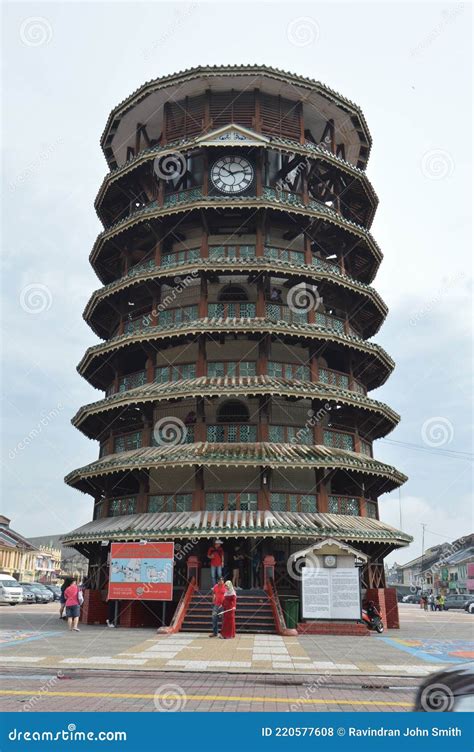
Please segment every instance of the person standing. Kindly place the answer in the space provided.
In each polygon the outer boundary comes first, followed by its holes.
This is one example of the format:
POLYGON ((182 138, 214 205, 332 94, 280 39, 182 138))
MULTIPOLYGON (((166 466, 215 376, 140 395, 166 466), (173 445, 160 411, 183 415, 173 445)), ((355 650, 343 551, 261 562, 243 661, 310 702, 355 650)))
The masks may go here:
POLYGON ((70 631, 75 631, 79 632, 78 624, 80 613, 80 591, 77 582, 77 578, 73 578, 69 586, 65 589, 64 594, 66 601, 66 614, 68 618, 68 626, 70 631))
POLYGON ((64 595, 65 589, 69 587, 69 586, 74 580, 70 577, 66 577, 63 582, 61 589, 60 597, 59 601, 60 605, 59 612, 59 617, 61 620, 66 618, 64 615, 64 611, 66 607, 66 599, 64 595))
POLYGON ((445 598, 444 594, 439 595, 439 599, 440 611, 444 611, 445 607, 445 598))
POLYGON ((242 580, 245 561, 245 557, 240 547, 241 546, 236 546, 234 553, 233 562, 233 573, 232 582, 235 588, 241 589, 242 580))
POLYGON ((236 603, 237 597, 232 582, 229 580, 225 582, 225 588, 226 590, 223 601, 223 617, 220 637, 224 639, 230 639, 235 638, 236 632, 235 618, 236 612, 236 603))
POLYGON ((226 593, 226 589, 223 577, 220 577, 212 590, 212 601, 213 605, 212 610, 212 634, 208 637, 218 637, 219 631, 219 624, 222 614, 224 597, 226 593))
POLYGON ((207 556, 210 561, 211 571, 211 580, 214 586, 222 576, 222 571, 224 560, 224 552, 222 546, 222 540, 216 539, 213 546, 208 549, 207 556))

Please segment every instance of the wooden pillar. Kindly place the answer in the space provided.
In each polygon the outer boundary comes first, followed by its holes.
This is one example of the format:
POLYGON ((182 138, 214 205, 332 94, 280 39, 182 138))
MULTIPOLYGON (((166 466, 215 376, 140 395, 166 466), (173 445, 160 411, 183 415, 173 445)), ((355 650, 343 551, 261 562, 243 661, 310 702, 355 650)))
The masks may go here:
POLYGON ((270 502, 271 474, 271 469, 263 466, 260 470, 260 488, 258 494, 258 509, 263 511, 270 510, 271 507, 270 502))
POLYGON ((311 246, 311 239, 309 235, 305 234, 304 239, 304 256, 305 264, 309 266, 313 266, 313 256, 311 246))
POLYGON ((204 510, 205 506, 204 476, 204 468, 201 466, 195 466, 194 482, 194 486, 192 503, 192 507, 193 511, 199 511, 204 510))
POLYGON ((198 318, 206 318, 208 315, 208 294, 207 277, 205 271, 201 271, 200 276, 200 297, 198 305, 198 318))
POLYGON ((256 310, 256 314, 257 318, 265 318, 265 286, 266 276, 260 273, 257 279, 257 293, 256 310))
POLYGON ((315 471, 316 477, 316 481, 318 492, 318 511, 322 513, 328 513, 329 503, 327 487, 327 480, 324 469, 320 470, 316 469, 315 471))
POLYGON ((362 517, 367 517, 367 506, 365 498, 362 496, 363 497, 359 497, 359 515, 362 517))
POLYGON ((158 267, 162 266, 161 265, 161 239, 157 241, 155 245, 154 256, 155 265, 158 267))
POLYGON ((144 474, 140 474, 139 483, 139 490, 137 498, 137 513, 146 513, 148 506, 148 493, 149 489, 148 478, 144 474))
POLYGON ((257 364, 256 371, 258 376, 262 375, 266 375, 268 370, 268 360, 270 356, 271 348, 271 335, 267 334, 262 337, 259 341, 258 350, 257 364))
POLYGON ((206 423, 205 406, 204 397, 196 397, 196 408, 197 418, 195 426, 195 441, 200 442, 205 442, 207 439, 206 423))
POLYGON ((196 366, 196 377, 207 376, 207 364, 206 341, 206 334, 201 334, 198 338, 198 356, 196 366))
POLYGON ((150 350, 148 354, 145 366, 146 374, 146 383, 153 383, 155 380, 155 359, 150 350))
POLYGON ((163 119, 162 134, 161 145, 165 145, 168 142, 167 129, 169 117, 169 111, 170 107, 169 102, 165 102, 163 108, 163 119))
POLYGON ((314 345, 309 345, 309 351, 310 379, 312 383, 319 383, 319 364, 318 357, 315 351, 314 345))
POLYGON ((269 401, 264 394, 259 397, 257 440, 261 442, 267 442, 269 439, 269 401))

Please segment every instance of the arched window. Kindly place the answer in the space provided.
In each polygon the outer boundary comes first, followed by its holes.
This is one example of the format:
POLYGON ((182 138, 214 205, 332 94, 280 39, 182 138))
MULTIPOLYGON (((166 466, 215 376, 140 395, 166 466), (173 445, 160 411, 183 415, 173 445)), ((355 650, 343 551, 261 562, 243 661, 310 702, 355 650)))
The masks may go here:
POLYGON ((219 423, 244 423, 249 421, 249 412, 247 407, 243 402, 236 400, 228 400, 219 407, 217 413, 217 419, 219 423))
POLYGON ((244 288, 236 285, 228 285, 222 289, 219 294, 218 302, 233 302, 248 301, 248 297, 247 293, 244 288))

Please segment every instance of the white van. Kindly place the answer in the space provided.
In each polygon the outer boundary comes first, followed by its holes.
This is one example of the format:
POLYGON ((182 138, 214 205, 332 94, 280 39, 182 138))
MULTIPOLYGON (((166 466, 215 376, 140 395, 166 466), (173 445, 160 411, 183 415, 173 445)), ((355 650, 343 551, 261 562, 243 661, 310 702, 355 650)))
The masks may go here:
POLYGON ((23 589, 16 579, 7 574, 0 573, 0 604, 4 604, 15 605, 23 601, 23 589))

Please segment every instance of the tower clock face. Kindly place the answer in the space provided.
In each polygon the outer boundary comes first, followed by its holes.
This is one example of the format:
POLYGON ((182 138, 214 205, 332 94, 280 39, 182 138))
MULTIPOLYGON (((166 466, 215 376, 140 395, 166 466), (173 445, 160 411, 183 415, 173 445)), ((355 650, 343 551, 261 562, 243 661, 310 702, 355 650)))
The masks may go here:
POLYGON ((230 194, 236 194, 241 193, 247 189, 252 183, 254 175, 254 170, 252 165, 246 158, 236 155, 229 155, 217 159, 211 166, 210 174, 212 183, 216 189, 223 193, 230 194))

